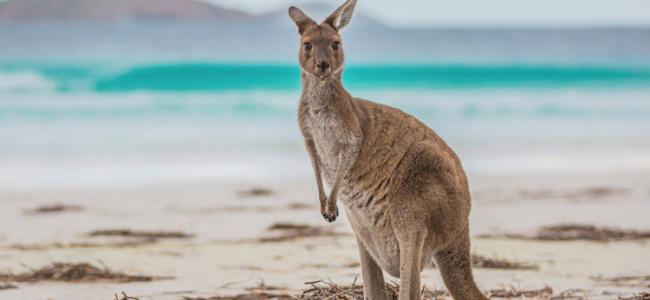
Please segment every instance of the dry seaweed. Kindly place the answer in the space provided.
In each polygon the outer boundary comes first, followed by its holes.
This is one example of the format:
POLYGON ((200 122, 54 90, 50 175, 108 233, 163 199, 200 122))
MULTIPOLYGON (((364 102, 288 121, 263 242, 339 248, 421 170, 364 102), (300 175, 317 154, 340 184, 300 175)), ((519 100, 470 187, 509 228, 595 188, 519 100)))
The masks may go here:
POLYGON ((9 248, 14 250, 29 251, 40 251, 54 249, 77 249, 100 248, 108 247, 109 248, 138 247, 138 246, 150 244, 155 241, 144 239, 136 239, 138 240, 133 240, 117 242, 95 243, 62 243, 40 244, 18 244, 10 245, 9 248))
POLYGON ((528 263, 511 261, 505 259, 497 258, 489 258, 484 256, 476 255, 472 255, 472 263, 475 268, 496 269, 526 270, 537 270, 539 267, 536 265, 528 263))
POLYGON ((259 288, 248 289, 249 293, 233 296, 215 296, 206 298, 202 297, 183 297, 182 300, 296 300, 296 298, 289 295, 285 290, 282 292, 270 287, 257 287, 259 288))
POLYGON ((247 291, 254 292, 263 293, 261 292, 278 291, 282 291, 286 292, 287 288, 275 286, 268 285, 263 281, 261 281, 259 285, 256 287, 250 288, 246 288, 247 291))
POLYGON ((562 292, 558 295, 554 296, 549 299, 554 300, 585 300, 589 298, 588 296, 588 292, 586 290, 580 289, 570 289, 562 292))
POLYGON ((300 297, 300 299, 305 299, 310 300, 330 298, 333 299, 350 300, 363 299, 363 287, 360 285, 356 285, 356 279, 351 286, 340 286, 333 283, 330 283, 319 280, 319 281, 308 282, 304 283, 312 287, 304 291, 300 297))
POLYGON ((0 286, 0 290, 16 289, 17 287, 17 286, 12 284, 6 283, 1 283, 0 286))
POLYGON ((556 199, 579 200, 585 199, 592 201, 596 199, 601 199, 616 196, 622 197, 627 195, 629 191, 625 189, 605 187, 588 187, 590 188, 578 189, 570 191, 546 190, 523 190, 519 192, 519 196, 526 199, 535 200, 556 199))
POLYGON ((599 276, 590 278, 595 281, 612 285, 617 286, 631 286, 650 287, 650 275, 645 276, 625 276, 609 277, 605 277, 599 276))
MULTIPOLYGON (((304 291, 298 299, 305 300, 336 299, 334 300, 363 300, 363 285, 356 285, 356 279, 350 286, 340 286, 335 284, 322 281, 306 282, 307 285, 312 287, 304 291)), ((421 294, 422 300, 431 300, 444 299, 448 295, 445 291, 439 290, 432 291, 423 286, 421 294)), ((399 284, 394 282, 385 284, 389 300, 397 300, 399 293, 399 284)))
MULTIPOLYGON (((324 299, 333 300, 363 300, 363 286, 356 283, 356 278, 351 285, 339 285, 321 280, 304 283, 309 287, 299 295, 291 296, 285 289, 265 286, 263 284, 256 288, 248 289, 249 293, 233 296, 201 298, 183 297, 184 300, 320 300, 324 299)), ((577 289, 571 289, 554 296, 552 288, 546 287, 540 289, 524 290, 510 286, 504 288, 491 290, 486 292, 489 298, 498 299, 539 299, 562 300, 581 300, 588 299, 588 295, 585 290, 577 289)), ((437 300, 450 299, 449 293, 443 290, 430 290, 423 286, 421 294, 421 300, 437 300)), ((400 285, 396 282, 386 283, 386 291, 389 300, 398 300, 400 285)), ((619 298, 619 300, 650 300, 650 294, 642 293, 629 298, 619 298)))
POLYGON ((342 234, 337 233, 330 227, 321 227, 302 224, 284 223, 276 223, 267 228, 268 231, 276 233, 272 236, 259 239, 260 242, 279 242, 311 237, 338 236, 342 234))
POLYGON ((296 203, 290 203, 287 207, 288 209, 293 210, 298 210, 311 209, 316 207, 316 205, 294 202, 296 203))
POLYGON ((564 225, 548 226, 539 229, 537 233, 537 239, 542 240, 587 240, 598 241, 621 240, 646 239, 650 239, 650 232, 645 232, 634 230, 627 230, 592 226, 594 225, 583 225, 568 224, 564 225))
POLYGON ((268 229, 269 231, 286 230, 306 230, 314 227, 304 224, 283 223, 276 223, 271 225, 268 229))
MULTIPOLYGON (((472 256, 472 263, 474 268, 492 269, 513 270, 538 270, 539 266, 535 264, 531 263, 512 261, 506 259, 498 258, 492 258, 480 255, 474 254, 472 256)), ((435 262, 431 261, 427 267, 436 268, 435 262)))
POLYGON ((119 296, 117 295, 119 294, 115 294, 115 300, 140 300, 139 298, 135 297, 128 296, 125 292, 122 291, 121 294, 123 295, 119 296))
POLYGON ((591 225, 565 224, 556 225, 541 227, 533 235, 517 234, 511 234, 481 235, 482 238, 497 238, 520 239, 532 240, 553 241, 570 241, 575 240, 596 241, 603 242, 614 241, 633 240, 650 239, 650 231, 629 230, 604 227, 599 227, 591 225))
POLYGON ((218 296, 206 298, 202 297, 195 298, 191 297, 183 297, 182 300, 295 300, 297 299, 288 295, 271 293, 252 293, 250 294, 240 295, 234 296, 230 296, 220 297, 218 296))
POLYGON ((61 204, 46 204, 27 211, 27 214, 50 214, 68 212, 78 212, 84 210, 81 206, 61 204))
MULTIPOLYGON (((233 296, 201 298, 183 297, 183 300, 320 300, 324 299, 337 300, 363 300, 363 286, 356 284, 356 278, 352 285, 342 286, 332 283, 319 280, 305 283, 309 287, 298 296, 291 296, 283 289, 268 287, 260 287, 253 289, 249 289, 250 293, 233 296), (275 290, 283 290, 281 291, 273 291, 275 290)), ((431 291, 425 287, 422 290, 422 300, 433 300, 444 299, 448 296, 447 292, 440 290, 431 291)), ((399 293, 399 284, 395 283, 390 283, 385 286, 390 300, 397 300, 399 293)))
POLYGON ((536 290, 522 290, 511 286, 500 289, 495 289, 488 291, 488 297, 493 298, 508 298, 506 299, 515 298, 523 298, 521 297, 530 298, 542 298, 546 299, 551 297, 553 294, 553 290, 548 286, 544 288, 536 290))
POLYGON ((642 292, 644 293, 637 294, 630 297, 619 297, 619 300, 650 300, 650 293, 642 292))
POLYGON ((161 239, 181 239, 190 238, 194 235, 187 234, 182 232, 166 231, 137 231, 126 229, 113 229, 109 230, 98 230, 90 232, 87 236, 96 237, 119 237, 139 239, 146 239, 155 241, 161 239))
POLYGON ((275 193, 271 190, 266 188, 258 187, 254 187, 256 188, 252 188, 245 190, 239 191, 239 193, 238 193, 240 197, 264 197, 273 195, 275 193))
POLYGON ((100 268, 87 263, 79 263, 75 264, 69 263, 54 263, 39 269, 30 270, 30 272, 18 274, 0 274, 0 280, 4 281, 23 282, 57 281, 68 282, 115 282, 119 283, 138 282, 144 282, 165 278, 159 277, 144 276, 138 275, 129 275, 118 272, 114 272, 105 267, 100 268))
POLYGON ((207 298, 199 297, 183 297, 182 300, 228 300, 232 299, 243 300, 271 300, 269 299, 278 300, 294 300, 295 298, 290 296, 286 288, 279 287, 266 285, 263 280, 257 287, 245 289, 250 293, 234 296, 229 296, 225 297, 217 296, 207 298))

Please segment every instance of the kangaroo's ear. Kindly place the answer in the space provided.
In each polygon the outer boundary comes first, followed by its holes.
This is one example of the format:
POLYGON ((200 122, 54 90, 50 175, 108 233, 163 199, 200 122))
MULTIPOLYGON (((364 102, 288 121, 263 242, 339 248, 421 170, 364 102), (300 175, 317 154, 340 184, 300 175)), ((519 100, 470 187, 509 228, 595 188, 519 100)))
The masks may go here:
POLYGON ((316 22, 314 21, 309 17, 302 11, 296 7, 292 5, 289 9, 289 15, 290 17, 296 24, 298 27, 300 35, 301 34, 305 31, 308 26, 312 25, 316 25, 316 22))
POLYGON ((340 30, 350 23, 357 1, 358 0, 348 0, 323 22, 324 23, 329 24, 338 31, 340 30))

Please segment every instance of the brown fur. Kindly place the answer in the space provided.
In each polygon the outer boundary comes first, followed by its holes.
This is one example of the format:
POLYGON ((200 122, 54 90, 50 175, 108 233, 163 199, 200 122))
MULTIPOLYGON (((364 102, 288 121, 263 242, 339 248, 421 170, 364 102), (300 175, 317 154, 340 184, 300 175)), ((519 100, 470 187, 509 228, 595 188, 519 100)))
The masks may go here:
POLYGON ((333 44, 342 42, 338 31, 350 22, 356 0, 349 0, 321 24, 316 23, 297 8, 291 6, 289 13, 301 32, 301 48, 299 58, 302 74, 303 89, 298 114, 299 124, 315 172, 321 205, 321 212, 326 220, 333 222, 338 215, 337 199, 340 198, 357 238, 362 265, 365 299, 386 300, 382 270, 401 279, 400 300, 414 300, 420 298, 420 274, 424 265, 431 259, 435 258, 448 288, 455 299, 487 299, 476 286, 473 279, 469 250, 469 230, 470 196, 466 177, 459 159, 450 147, 432 130, 415 118, 395 108, 352 97, 342 86, 341 76, 344 60, 342 45, 338 48, 333 44), (322 178, 332 187, 329 197, 324 192, 322 178))

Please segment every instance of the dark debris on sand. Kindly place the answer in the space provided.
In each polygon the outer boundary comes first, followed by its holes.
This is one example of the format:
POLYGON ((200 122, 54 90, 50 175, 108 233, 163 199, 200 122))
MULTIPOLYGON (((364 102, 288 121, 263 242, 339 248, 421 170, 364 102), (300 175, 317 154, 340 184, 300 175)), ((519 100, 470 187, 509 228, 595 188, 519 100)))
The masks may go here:
MULTIPOLYGON (((507 299, 518 298, 530 298, 539 299, 537 298, 549 299, 553 294, 552 288, 548 287, 536 290, 523 290, 513 287, 505 287, 507 288, 495 289, 491 290, 487 292, 489 298, 503 298, 507 299)), ((565 299, 563 298, 556 298, 559 299, 565 299)))
POLYGON ((536 237, 540 240, 580 240, 603 241, 631 240, 644 239, 650 239, 650 231, 627 230, 602 227, 598 227, 591 225, 583 225, 568 224, 564 225, 548 226, 539 229, 536 237))
POLYGON ((308 225, 304 224, 284 223, 273 223, 268 229, 269 231, 288 230, 307 230, 311 228, 313 228, 313 226, 308 225))
MULTIPOLYGON (((274 291, 267 289, 253 289, 250 293, 235 296, 200 298, 183 297, 183 300, 320 300, 324 299, 337 300, 363 300, 363 289, 362 285, 358 285, 355 280, 352 285, 342 286, 332 283, 321 281, 305 282, 309 287, 298 296, 291 296, 285 291, 274 291)), ((443 291, 433 291, 423 288, 422 295, 422 300, 432 300, 445 299, 444 296, 448 294, 443 291)), ((399 292, 399 285, 396 283, 386 284, 386 288, 390 300, 397 300, 399 292)))
POLYGON ((81 206, 61 204, 46 204, 27 211, 26 213, 34 215, 39 214, 51 214, 69 212, 78 212, 84 210, 81 206))
MULTIPOLYGON (((538 270, 539 266, 535 264, 531 263, 521 262, 517 261, 513 261, 502 258, 493 258, 476 254, 472 254, 472 263, 474 268, 490 269, 513 270, 538 270)), ((437 267, 433 261, 426 267, 437 268, 437 267)))
MULTIPOLYGON (((340 300, 363 300, 363 286, 356 284, 356 280, 349 286, 340 286, 335 284, 322 281, 307 282, 306 284, 312 287, 303 292, 301 296, 297 299, 306 300, 335 299, 340 300)), ((436 290, 432 291, 423 286, 421 293, 422 300, 433 300, 444 299, 449 294, 442 290, 436 290)), ((399 293, 399 284, 394 282, 385 284, 389 300, 397 300, 399 293)))
POLYGON ((55 249, 79 249, 100 248, 105 247, 114 248, 135 247, 150 244, 156 240, 140 239, 135 240, 123 241, 117 242, 95 243, 89 243, 85 242, 81 243, 62 243, 40 244, 16 244, 8 246, 11 249, 25 251, 39 251, 55 249))
POLYGON ((291 203, 286 207, 291 210, 299 210, 312 209, 316 207, 316 205, 308 204, 304 203, 294 202, 295 203, 291 203))
MULTIPOLYGON (((299 295, 291 296, 286 289, 261 285, 255 288, 247 289, 249 293, 232 296, 196 297, 182 297, 182 300, 321 300, 325 299, 330 300, 363 300, 363 289, 362 285, 356 284, 356 280, 350 285, 339 285, 321 280, 304 283, 309 287, 299 295)), ((485 292, 490 299, 534 299, 557 300, 582 300, 589 299, 587 291, 579 289, 570 289, 556 295, 553 294, 553 289, 549 287, 538 289, 524 290, 511 286, 499 289, 495 289, 485 292)), ((421 300, 440 300, 451 299, 450 294, 444 290, 430 290, 423 286, 421 293, 421 300)), ((386 284, 386 291, 389 300, 398 300, 400 285, 396 282, 386 284)), ((650 294, 646 293, 642 293, 629 297, 619 297, 618 300, 650 300, 650 294)), ((136 298, 129 297, 124 294, 124 297, 120 298, 116 296, 115 300, 139 300, 136 298)))
POLYGON ((89 282, 113 282, 117 283, 140 282, 152 281, 158 279, 165 279, 162 277, 157 277, 134 275, 128 275, 123 273, 110 271, 107 267, 100 268, 87 263, 54 263, 39 269, 30 270, 30 272, 18 274, 0 274, 0 280, 4 281, 19 282, 30 282, 51 281, 72 282, 76 283, 89 282))
POLYGON ((539 228, 533 235, 517 234, 480 235, 484 238, 500 238, 519 239, 549 241, 565 241, 580 240, 605 242, 612 241, 635 240, 650 239, 650 231, 646 231, 619 229, 606 227, 599 227, 591 225, 566 224, 546 226, 539 228))
POLYGON ((650 300, 650 293, 648 293, 644 292, 644 293, 637 294, 633 296, 629 297, 619 297, 619 300, 650 300))
POLYGON ((295 300, 296 298, 289 295, 287 289, 273 286, 269 286, 262 282, 257 287, 253 288, 246 289, 249 293, 235 296, 219 297, 211 297, 207 298, 201 297, 183 297, 182 300, 295 300))
POLYGON ((121 295, 115 294, 115 296, 114 300, 140 300, 140 298, 128 296, 125 292, 121 292, 121 295))
POLYGON ((0 290, 16 289, 17 287, 17 286, 12 284, 6 283, 0 283, 0 290))
POLYGON ((598 282, 612 285, 617 286, 625 286, 646 287, 650 288, 650 275, 644 276, 628 276, 606 277, 599 276, 590 278, 598 282))
POLYGON ((558 295, 554 296, 549 299, 553 300, 584 300, 589 299, 588 291, 581 289, 570 289, 562 292, 558 295))
POLYGON ((296 298, 287 295, 281 294, 269 293, 263 292, 258 293, 254 293, 243 295, 232 296, 224 297, 211 297, 207 298, 201 297, 196 298, 188 297, 183 297, 182 300, 295 300, 296 298))
POLYGON ((537 265, 528 263, 521 262, 511 261, 505 259, 497 258, 491 258, 479 255, 472 255, 472 263, 475 268, 496 269, 522 270, 536 270, 540 268, 537 265))
POLYGON ((144 239, 149 240, 156 241, 160 239, 184 239, 193 237, 193 235, 181 232, 169 231, 138 231, 126 229, 113 229, 109 230, 98 230, 90 232, 87 236, 94 237, 118 237, 140 239, 144 239))
POLYGON ((275 223, 266 230, 275 234, 272 236, 259 239, 260 242, 281 242, 310 237, 340 236, 342 234, 336 232, 330 227, 322 227, 303 224, 283 223, 275 223))
POLYGON ((600 199, 617 196, 622 197, 629 195, 629 191, 625 189, 605 187, 590 187, 571 191, 551 190, 523 190, 519 192, 519 196, 525 199, 534 200, 559 199, 576 200, 581 200, 583 199, 592 201, 596 199, 600 199))
MULTIPOLYGON (((363 289, 362 285, 356 284, 356 280, 350 285, 339 285, 329 282, 321 281, 305 282, 309 287, 298 296, 292 296, 285 292, 277 293, 261 290, 247 294, 225 297, 195 298, 184 297, 183 300, 269 300, 273 299, 282 300, 320 300, 324 299, 339 300, 363 300, 363 289)), ((523 290, 512 287, 492 290, 487 292, 490 298, 499 299, 542 299, 563 300, 584 299, 584 293, 579 296, 571 290, 553 297, 553 291, 550 287, 534 290, 523 290)), ((451 299, 449 293, 443 290, 430 290, 423 286, 421 294, 421 300, 438 300, 451 299)), ((386 290, 389 300, 397 300, 399 295, 399 284, 395 282, 386 284, 386 290)))
POLYGON ((265 197, 273 195, 275 193, 271 190, 266 188, 258 187, 254 187, 256 188, 252 188, 245 190, 239 191, 238 193, 240 197, 265 197))

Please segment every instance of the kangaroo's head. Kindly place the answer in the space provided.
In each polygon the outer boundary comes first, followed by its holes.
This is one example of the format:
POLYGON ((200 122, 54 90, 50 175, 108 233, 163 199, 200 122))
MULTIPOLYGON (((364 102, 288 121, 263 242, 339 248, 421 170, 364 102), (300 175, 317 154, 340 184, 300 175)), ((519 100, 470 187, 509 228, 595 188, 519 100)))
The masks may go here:
POLYGON ((342 40, 338 32, 348 24, 351 20, 356 3, 356 0, 348 0, 325 20, 320 24, 317 23, 302 11, 296 7, 290 7, 289 12, 290 17, 297 24, 301 39, 301 43, 299 57, 300 64, 303 71, 323 79, 331 76, 340 74, 344 63, 344 57, 342 40))

